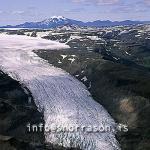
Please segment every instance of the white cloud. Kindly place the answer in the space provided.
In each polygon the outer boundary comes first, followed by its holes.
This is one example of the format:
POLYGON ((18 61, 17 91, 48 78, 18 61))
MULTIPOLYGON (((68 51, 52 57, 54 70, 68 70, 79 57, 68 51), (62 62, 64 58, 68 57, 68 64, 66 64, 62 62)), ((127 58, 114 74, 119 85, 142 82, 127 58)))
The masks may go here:
POLYGON ((72 9, 65 9, 64 12, 67 13, 80 13, 85 10, 83 9, 85 8, 76 8, 72 9))
POLYGON ((120 0, 72 0, 73 2, 80 3, 89 3, 87 4, 93 3, 99 5, 109 5, 118 3, 120 0))
POLYGON ((150 0, 144 0, 144 2, 148 5, 150 5, 150 0))
POLYGON ((19 15, 24 13, 24 11, 18 10, 14 11, 12 11, 12 14, 16 15, 19 14, 19 15))

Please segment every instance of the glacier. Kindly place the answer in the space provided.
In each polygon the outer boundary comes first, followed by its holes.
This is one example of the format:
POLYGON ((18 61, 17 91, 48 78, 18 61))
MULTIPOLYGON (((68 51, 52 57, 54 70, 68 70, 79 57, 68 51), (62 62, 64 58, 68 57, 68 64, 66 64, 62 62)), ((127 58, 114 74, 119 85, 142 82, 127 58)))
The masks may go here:
POLYGON ((0 34, 0 69, 19 82, 30 90, 34 99, 35 103, 40 111, 44 113, 45 126, 50 127, 52 124, 58 126, 76 126, 80 127, 95 126, 99 127, 102 123, 108 126, 111 126, 113 130, 108 132, 107 131, 99 132, 84 132, 80 130, 76 132, 66 132, 68 131, 60 132, 45 132, 45 143, 51 143, 61 145, 65 147, 78 147, 84 150, 115 150, 120 149, 117 141, 115 137, 115 130, 116 124, 112 117, 108 113, 100 104, 94 101, 86 87, 80 82, 68 73, 61 69, 53 66, 46 61, 38 57, 32 50, 42 49, 57 50, 70 48, 67 45, 60 43, 35 37, 30 37, 18 35, 12 35, 0 34))

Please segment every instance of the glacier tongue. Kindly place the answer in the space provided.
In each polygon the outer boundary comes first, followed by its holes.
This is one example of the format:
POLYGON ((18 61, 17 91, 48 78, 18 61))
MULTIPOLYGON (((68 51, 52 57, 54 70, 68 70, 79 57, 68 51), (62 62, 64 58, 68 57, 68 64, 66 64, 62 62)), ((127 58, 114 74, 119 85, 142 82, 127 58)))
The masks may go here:
POLYGON ((75 127, 79 127, 78 132, 66 132, 68 131, 60 132, 45 132, 45 136, 46 142, 61 145, 65 147, 79 147, 84 150, 115 150, 119 149, 118 143, 115 137, 115 133, 113 131, 93 132, 86 132, 80 131, 81 127, 95 126, 98 127, 103 124, 112 127, 114 130, 115 123, 114 121, 104 108, 99 104, 93 100, 90 94, 87 90, 85 86, 76 79, 64 71, 49 64, 45 61, 38 57, 32 50, 37 49, 48 49, 52 50, 68 48, 67 45, 51 41, 38 38, 33 38, 24 36, 14 35, 8 35, 0 34, 0 66, 2 70, 10 75, 10 76, 26 86, 31 92, 35 101, 36 105, 38 106, 39 110, 44 112, 45 127, 49 127, 52 125, 64 127, 69 127, 67 126, 75 127))

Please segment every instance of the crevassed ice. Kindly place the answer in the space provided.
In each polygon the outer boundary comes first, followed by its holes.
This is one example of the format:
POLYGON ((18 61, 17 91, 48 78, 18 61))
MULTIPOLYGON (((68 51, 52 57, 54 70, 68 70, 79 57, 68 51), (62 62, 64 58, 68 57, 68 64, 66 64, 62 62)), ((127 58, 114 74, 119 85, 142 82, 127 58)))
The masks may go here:
MULTIPOLYGON (((114 121, 104 108, 99 104, 93 100, 90 94, 87 90, 85 86, 73 77, 64 71, 49 64, 45 61, 38 57, 32 50, 37 49, 49 49, 53 50, 60 49, 69 48, 67 45, 38 38, 33 38, 24 36, 14 35, 8 35, 0 34, 0 66, 3 71, 7 73, 13 78, 19 81, 27 87, 31 92, 35 101, 36 105, 38 106, 39 110, 44 112, 45 126, 51 126, 52 124, 58 126, 76 126, 80 127, 95 126, 100 126, 101 124, 105 124, 112 127, 114 130, 115 123, 114 121)), ((46 142, 62 145, 65 147, 78 147, 84 150, 115 150, 119 149, 119 147, 114 132, 84 132, 78 129, 78 132, 45 132, 45 136, 46 142)))

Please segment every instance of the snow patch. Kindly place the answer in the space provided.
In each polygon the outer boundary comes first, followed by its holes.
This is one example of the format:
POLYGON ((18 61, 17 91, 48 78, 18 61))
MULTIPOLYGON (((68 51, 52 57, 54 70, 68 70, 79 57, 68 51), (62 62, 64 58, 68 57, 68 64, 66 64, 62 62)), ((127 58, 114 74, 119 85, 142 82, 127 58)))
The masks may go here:
POLYGON ((126 34, 130 32, 131 31, 126 30, 122 30, 124 31, 121 31, 118 35, 126 34))
POLYGON ((70 62, 72 63, 77 59, 74 58, 69 58, 68 60, 72 61, 70 62))
POLYGON ((67 43, 75 39, 81 39, 83 37, 76 35, 71 35, 67 42, 67 43))
POLYGON ((68 55, 61 55, 64 60, 67 56, 68 55))
POLYGON ((126 51, 124 52, 128 55, 132 55, 126 51))
POLYGON ((94 41, 99 40, 101 39, 97 36, 86 36, 87 38, 94 41))
POLYGON ((62 63, 59 59, 58 63, 61 64, 62 63))
POLYGON ((88 80, 86 76, 85 76, 80 80, 86 82, 88 80))

